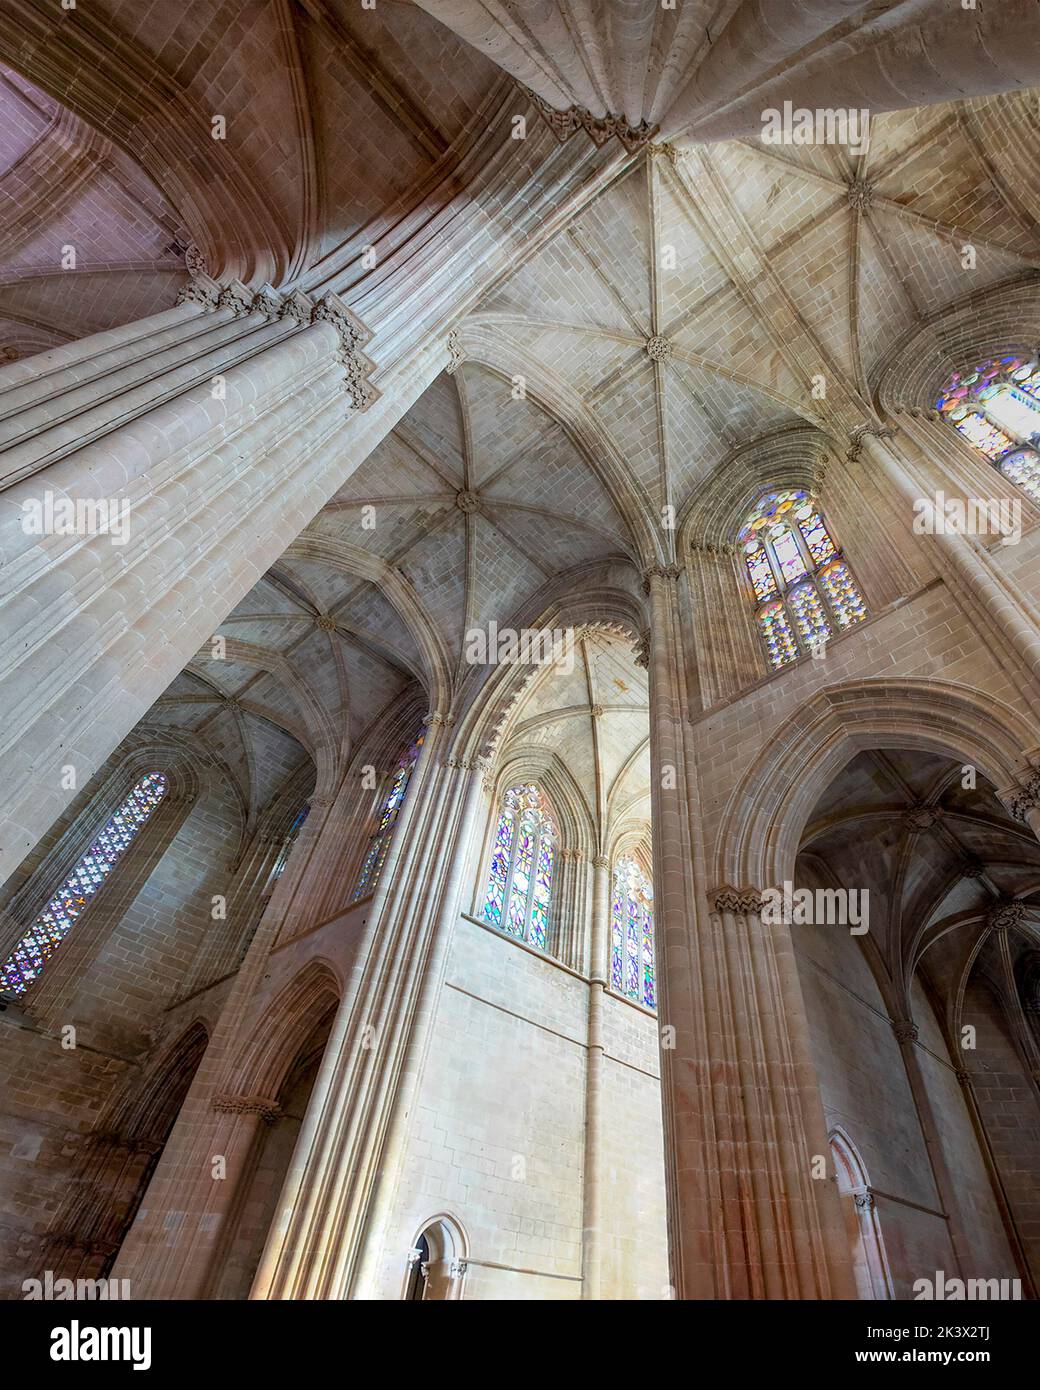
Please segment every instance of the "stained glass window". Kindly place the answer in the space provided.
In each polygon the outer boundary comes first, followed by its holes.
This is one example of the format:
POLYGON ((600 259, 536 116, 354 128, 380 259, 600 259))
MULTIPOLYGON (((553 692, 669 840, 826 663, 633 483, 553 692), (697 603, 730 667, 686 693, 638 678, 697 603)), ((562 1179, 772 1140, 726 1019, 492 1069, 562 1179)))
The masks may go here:
POLYGON ((936 400, 936 408, 942 418, 954 426, 968 442, 978 449, 1011 481, 1036 501, 1040 499, 1040 364, 1024 356, 1012 354, 988 359, 969 370, 953 373, 936 400))
POLYGON ((633 857, 625 855, 616 859, 613 878, 611 941, 611 987, 617 993, 651 1008, 656 1008, 653 902, 653 889, 649 878, 633 857))
POLYGON ((52 956, 166 793, 168 786, 166 775, 152 772, 140 780, 105 826, 0 968, 0 990, 6 994, 22 995, 41 973, 47 960, 52 956))
POLYGON ((865 602, 848 565, 833 541, 816 503, 808 491, 795 489, 765 493, 737 535, 756 602, 756 618, 771 667, 777 670, 837 631, 846 629, 866 616, 865 602))
POLYGON ((393 831, 406 795, 410 779, 423 745, 424 735, 420 734, 399 763, 394 773, 375 829, 371 836, 359 873, 352 900, 356 902, 374 889, 387 854, 393 831))
POLYGON ((557 832, 547 804, 535 785, 517 785, 505 793, 493 843, 491 863, 484 897, 483 916, 485 921, 543 950, 547 945, 553 874, 557 850, 557 832))
POLYGON ((285 867, 300 830, 309 813, 309 805, 304 805, 297 814, 284 839, 272 875, 272 882, 280 877, 285 867))

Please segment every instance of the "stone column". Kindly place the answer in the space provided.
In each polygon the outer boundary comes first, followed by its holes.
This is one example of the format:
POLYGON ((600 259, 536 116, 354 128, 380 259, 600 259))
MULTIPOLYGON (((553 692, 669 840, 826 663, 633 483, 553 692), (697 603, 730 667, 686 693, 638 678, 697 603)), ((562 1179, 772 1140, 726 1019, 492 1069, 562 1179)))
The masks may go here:
POLYGON ((592 859, 593 873, 590 944, 590 967, 587 1032, 585 1142, 584 1147, 582 1297, 589 1300, 602 1298, 604 1197, 603 1184, 604 1147, 602 1123, 602 1104, 604 1077, 603 1011, 605 991, 609 976, 610 907, 610 883, 609 862, 605 856, 598 854, 592 859))
MULTIPOLYGON (((363 411, 373 398, 360 345, 368 334, 334 294, 317 303, 302 295, 251 294, 244 286, 218 287, 199 278, 192 286, 201 298, 119 334, 105 334, 93 353, 58 350, 52 371, 36 359, 0 370, 0 465, 9 480, 0 507, 4 584, 0 622, 9 635, 0 658, 0 699, 6 714, 0 734, 0 777, 5 787, 0 880, 7 876, 60 812, 71 793, 62 770, 71 765, 81 786, 412 400, 407 393, 363 411), (117 530, 97 530, 102 506, 117 530)), ((433 360, 418 390, 436 373, 433 360)))
POLYGON ((384 1251, 383 1230, 392 1211, 396 1183, 464 889, 471 842, 482 797, 482 764, 447 756, 449 729, 440 720, 432 729, 418 765, 408 837, 395 864, 391 856, 384 869, 382 899, 373 903, 371 928, 334 1026, 251 1296, 282 1299, 367 1297, 372 1291, 384 1251))
POLYGON ((762 925, 757 890, 720 887, 708 901, 693 737, 687 718, 688 683, 674 568, 652 570, 647 577, 651 611, 650 703, 655 899, 668 1212, 672 1281, 680 1298, 855 1298, 850 1250, 836 1189, 825 1177, 813 1180, 814 1160, 827 1162, 828 1145, 817 1081, 810 1057, 806 1019, 788 927, 762 925))

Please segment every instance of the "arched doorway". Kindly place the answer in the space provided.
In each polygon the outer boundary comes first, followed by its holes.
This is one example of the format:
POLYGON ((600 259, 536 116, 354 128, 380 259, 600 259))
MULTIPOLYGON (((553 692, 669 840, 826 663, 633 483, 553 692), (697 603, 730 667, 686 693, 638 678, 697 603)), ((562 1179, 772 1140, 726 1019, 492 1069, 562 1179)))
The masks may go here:
POLYGON ((837 1182, 853 1255, 854 1271, 858 1294, 861 1299, 891 1299, 893 1295, 891 1279, 875 1199, 863 1161, 849 1138, 839 1127, 830 1134, 830 1145, 835 1164, 837 1182))
POLYGON ((417 1237, 408 1255, 408 1264, 404 1295, 405 1301, 446 1300, 461 1300, 467 1265, 465 1239, 461 1230, 451 1218, 439 1215, 426 1225, 417 1237))
POLYGON ((271 1113, 259 1127, 246 1160, 229 1217, 222 1247, 215 1264, 215 1273, 207 1297, 224 1300, 247 1300, 277 1209, 278 1199, 289 1167, 339 1003, 333 996, 296 1052, 277 1091, 271 1113))

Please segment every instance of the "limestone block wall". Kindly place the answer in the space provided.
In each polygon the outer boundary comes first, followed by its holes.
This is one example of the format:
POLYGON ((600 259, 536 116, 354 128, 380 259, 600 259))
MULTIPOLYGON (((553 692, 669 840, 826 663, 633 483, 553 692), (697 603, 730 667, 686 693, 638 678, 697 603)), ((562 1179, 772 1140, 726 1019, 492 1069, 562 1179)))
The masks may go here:
MULTIPOLYGON (((919 983, 915 979, 913 995, 914 1016, 920 1030, 917 1052, 935 1113, 941 1141, 956 1183, 958 1203, 971 1237, 969 1252, 971 1267, 965 1270, 967 1277, 1017 1277, 1017 1272, 982 1154, 956 1073, 934 1012, 919 983)), ((1015 1108, 1014 1123, 1016 1130, 1029 1123, 1030 1099, 1023 1094, 1015 1108)))
MULTIPOLYGON (((151 1063, 174 1032, 167 1029, 165 1008, 173 1001, 206 931, 218 928, 210 919, 210 895, 225 887, 224 869, 239 835, 239 810, 223 787, 207 787, 188 808, 168 844, 163 839, 162 804, 120 862, 25 1001, 27 1011, 15 1006, 0 1014, 0 1297, 18 1297, 22 1280, 36 1273, 36 1260, 59 1207, 88 1133, 108 1123, 113 1104, 145 1083, 151 1063), (62 1046, 63 1028, 75 1026, 75 1047, 62 1046), (135 862, 135 853, 147 859, 143 879, 135 862), (153 829, 159 843, 144 839, 153 829)), ((90 807, 90 787, 39 846, 10 887, 19 888, 90 807)))
MULTIPOLYGON (((581 976, 466 916, 459 920, 414 1116, 410 1120, 404 1163, 382 1245, 375 1297, 401 1298, 409 1248, 431 1218, 448 1214, 466 1234, 468 1262, 462 1297, 497 1299, 578 1299, 582 1293, 583 1185, 588 987, 581 976)), ((655 1019, 612 999, 605 1008, 606 1146, 603 1156, 607 1181, 604 1297, 660 1297, 667 1282, 661 1128, 655 1019)))
POLYGON ((669 1296, 664 1191, 664 1165, 657 1019, 608 993, 603 1010, 604 1063, 603 1104, 599 1166, 603 1188, 604 1236, 602 1244, 601 1298, 663 1299, 669 1296))
POLYGON ((973 981, 966 993, 964 1019, 976 1027, 976 1050, 971 1060, 975 1098, 1024 1243, 1036 1250, 1040 1237, 1040 1180, 1035 1157, 1040 1145, 1040 1123, 1033 1085, 999 1015, 997 1004, 990 994, 973 981))
MULTIPOLYGON (((937 582, 829 644, 822 660, 805 659, 791 669, 764 680, 737 699, 694 720, 704 816, 704 844, 712 853, 727 801, 748 768, 761 755, 775 729, 826 686, 868 678, 919 678, 963 683, 968 689, 982 690, 1026 716, 1028 709, 1008 675, 943 584, 937 582)), ((1031 537, 1022 544, 1037 544, 1031 537)))
MULTIPOLYGON (((907 1074, 878 988, 856 940, 842 928, 803 925, 792 930, 809 1025, 813 1059, 820 1084, 828 1130, 839 1128, 851 1139, 862 1159, 872 1188, 896 1298, 912 1297, 912 1281, 940 1269, 953 1271, 953 1253, 907 1074)), ((1017 1274, 979 1148, 956 1076, 928 1001, 918 992, 914 1002, 914 1016, 920 1029, 918 1052, 963 1211, 970 1224, 972 1267, 967 1276, 1014 1278, 1017 1274)))

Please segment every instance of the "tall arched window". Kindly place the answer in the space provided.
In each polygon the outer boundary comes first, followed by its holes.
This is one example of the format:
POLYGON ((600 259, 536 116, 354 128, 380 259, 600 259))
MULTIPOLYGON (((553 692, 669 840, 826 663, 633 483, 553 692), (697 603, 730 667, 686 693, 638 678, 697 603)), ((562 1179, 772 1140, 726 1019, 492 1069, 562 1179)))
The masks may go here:
POLYGON ((280 877, 284 869, 302 826, 306 819, 309 812, 309 804, 305 804, 297 814, 284 839, 277 858, 272 875, 272 883, 280 877))
POLYGON ((168 782, 164 774, 153 772, 139 781, 111 818, 0 968, 0 992, 17 995, 23 994, 41 973, 46 962, 56 950, 167 792, 168 782))
POLYGON ((506 792, 497 826, 483 910, 484 920, 541 949, 546 948, 553 873, 557 844, 556 828, 544 798, 535 785, 517 785, 506 792))
POLYGON ((756 605, 756 618, 772 668, 780 668, 822 641, 862 620, 867 615, 863 596, 842 553, 835 544, 809 491, 795 489, 765 493, 748 517, 738 535, 756 605))
POLYGON ((988 359, 967 371, 953 373, 935 403, 942 418, 948 421, 1010 480, 1036 501, 1040 502, 1040 365, 1027 357, 1011 355, 988 359))
POLYGON ((633 857, 625 855, 615 861, 613 880, 611 946, 611 986, 615 992, 651 1008, 656 1008, 653 899, 653 889, 649 878, 633 857))
POLYGON ((424 734, 420 733, 399 764, 393 776, 376 828, 371 837, 359 874, 352 901, 357 901, 374 888, 386 856, 394 828, 405 799, 411 776, 419 757, 424 740, 424 734))

